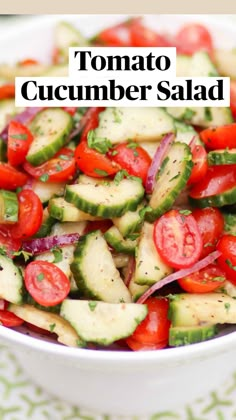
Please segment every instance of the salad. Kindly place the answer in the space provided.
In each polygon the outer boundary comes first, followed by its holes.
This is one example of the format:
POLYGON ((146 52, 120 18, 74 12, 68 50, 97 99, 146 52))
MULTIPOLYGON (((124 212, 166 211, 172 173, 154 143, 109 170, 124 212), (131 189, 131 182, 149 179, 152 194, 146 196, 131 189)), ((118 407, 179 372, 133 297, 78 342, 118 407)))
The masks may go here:
POLYGON ((51 336, 64 345, 91 349, 154 350, 196 343, 215 337, 219 330, 230 324, 236 324, 236 57, 235 51, 216 50, 208 29, 198 23, 183 26, 175 35, 161 34, 145 26, 141 18, 135 18, 104 30, 91 39, 85 39, 70 23, 58 22, 55 31, 55 45, 50 64, 43 64, 29 57, 13 66, 0 64, 0 321, 2 326, 21 330, 22 324, 34 331, 51 336), (68 51, 69 46, 89 44, 111 46, 175 46, 177 50, 177 76, 201 76, 222 75, 231 77, 231 108, 81 108, 38 108, 16 109, 14 102, 14 78, 18 76, 67 75, 68 51))

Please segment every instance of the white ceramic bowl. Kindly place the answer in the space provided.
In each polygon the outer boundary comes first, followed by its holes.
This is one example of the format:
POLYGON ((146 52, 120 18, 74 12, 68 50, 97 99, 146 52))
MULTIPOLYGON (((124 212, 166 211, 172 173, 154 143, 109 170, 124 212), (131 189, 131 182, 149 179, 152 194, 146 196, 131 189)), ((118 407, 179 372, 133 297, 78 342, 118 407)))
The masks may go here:
MULTIPOLYGON (((181 348, 149 352, 115 352, 68 348, 40 338, 36 338, 0 326, 0 333, 1 341, 9 344, 19 361, 31 378, 49 392, 76 405, 98 412, 122 415, 135 415, 150 414, 156 411, 170 410, 184 404, 191 403, 193 399, 200 397, 223 382, 236 367, 236 331, 210 341, 181 348)), ((108 16, 83 15, 81 16, 49 16, 35 17, 33 20, 5 31, 0 38, 1 61, 13 62, 28 57, 36 57, 45 61, 52 50, 54 22, 62 19, 72 21, 87 35, 91 35, 107 25, 123 20, 124 16, 108 16)), ((166 32, 174 32, 183 22, 190 21, 206 23, 213 35, 217 44, 221 46, 235 46, 236 30, 234 23, 223 16, 185 15, 173 15, 149 16, 145 17, 150 25, 166 32)))

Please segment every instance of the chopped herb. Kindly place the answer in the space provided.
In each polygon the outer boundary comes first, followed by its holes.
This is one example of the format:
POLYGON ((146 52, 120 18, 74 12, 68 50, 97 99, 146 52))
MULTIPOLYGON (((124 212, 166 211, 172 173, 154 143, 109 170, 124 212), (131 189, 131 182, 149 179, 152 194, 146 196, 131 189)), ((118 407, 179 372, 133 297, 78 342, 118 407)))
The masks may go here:
POLYGON ((1 246, 0 249, 0 255, 5 255, 6 253, 6 248, 3 246, 1 246))
POLYGON ((40 179, 40 181, 44 182, 48 181, 49 177, 50 176, 46 173, 45 173, 41 175, 39 179, 40 179))
POLYGON ((236 266, 233 266, 232 262, 228 259, 225 260, 227 261, 225 261, 229 267, 235 271, 236 271, 236 266))
POLYGON ((54 255, 54 259, 53 263, 56 263, 54 264, 61 262, 62 260, 62 250, 58 248, 54 248, 52 251, 53 255, 54 255))
POLYGON ((127 148, 133 149, 136 149, 138 146, 139 145, 135 142, 131 141, 129 143, 128 141, 127 148))
POLYGON ((49 325, 50 332, 53 332, 56 326, 56 324, 54 323, 49 325))
POLYGON ((165 169, 165 168, 169 161, 169 157, 167 156, 163 161, 157 175, 158 177, 162 175, 165 169))
POLYGON ((135 176, 128 175, 127 178, 131 180, 136 181, 142 184, 143 180, 142 182, 142 178, 135 176))
POLYGON ((204 116, 206 121, 212 121, 213 117, 212 118, 212 113, 211 108, 207 107, 205 107, 204 112, 204 116))
POLYGON ((58 156, 61 160, 70 160, 70 157, 66 155, 62 154, 58 156))
POLYGON ((58 172, 62 171, 62 169, 63 169, 61 165, 57 163, 55 168, 56 168, 57 173, 58 172))
POLYGON ((119 301, 119 303, 125 303, 125 300, 122 298, 120 298, 119 301))
POLYGON ((94 168, 94 172, 95 172, 99 175, 104 176, 108 176, 108 173, 106 171, 98 169, 97 167, 95 170, 94 168))
POLYGON ((17 194, 21 192, 22 191, 22 187, 18 187, 16 190, 16 192, 17 194))
POLYGON ((102 138, 96 137, 95 132, 94 130, 90 130, 87 137, 88 142, 88 146, 93 149, 99 152, 99 153, 106 154, 108 151, 112 146, 112 144, 110 140, 106 138, 102 138))
POLYGON ((225 308, 228 313, 230 308, 230 303, 226 302, 224 305, 225 308))
POLYGON ((180 296, 177 294, 169 294, 165 297, 173 301, 175 301, 180 300, 180 296))
POLYGON ((191 211, 187 209, 182 209, 184 210, 179 210, 179 213, 186 216, 190 215, 192 212, 191 211))
POLYGON ((97 305, 97 302, 93 301, 89 301, 88 304, 91 311, 94 311, 97 305))
POLYGON ((134 150, 133 153, 134 156, 137 157, 139 156, 139 154, 137 150, 134 150))
POLYGON ((112 156, 116 156, 118 153, 118 151, 117 150, 113 150, 111 153, 112 156))
POLYGON ((113 108, 112 113, 113 111, 114 121, 116 123, 121 123, 122 121, 121 116, 120 118, 119 111, 115 108, 113 108))
POLYGON ((119 183, 125 178, 123 177, 128 177, 129 175, 127 171, 125 170, 121 170, 117 172, 114 178, 114 181, 115 185, 119 185, 119 183))
POLYGON ((161 269, 157 266, 154 266, 154 269, 158 271, 161 269))
POLYGON ((38 281, 42 281, 44 279, 44 275, 45 274, 41 273, 39 274, 38 274, 36 278, 37 278, 38 281))
POLYGON ((133 233, 129 235, 128 235, 127 239, 132 240, 130 241, 134 241, 139 237, 139 233, 133 233))
POLYGON ((29 252, 21 250, 19 251, 15 251, 13 254, 13 256, 22 256, 26 262, 27 261, 28 261, 33 254, 29 252))
POLYGON ((16 139, 22 140, 26 140, 28 139, 28 135, 26 134, 14 134, 16 135, 11 135, 11 138, 16 139))
POLYGON ((179 178, 180 174, 179 172, 178 174, 173 177, 168 181, 171 182, 176 179, 179 178))
POLYGON ((203 246, 204 248, 208 247, 212 247, 214 245, 210 242, 207 243, 203 245, 205 246, 203 246))
POLYGON ((219 282, 224 282, 226 280, 225 277, 219 276, 215 276, 217 277, 214 277, 210 280, 214 282, 214 281, 219 282))
POLYGON ((181 116, 181 119, 187 120, 191 120, 192 118, 196 113, 197 112, 189 108, 186 108, 184 112, 181 116))
POLYGON ((145 218, 146 213, 149 213, 153 211, 152 207, 148 206, 147 206, 143 208, 139 211, 139 215, 142 220, 145 218))

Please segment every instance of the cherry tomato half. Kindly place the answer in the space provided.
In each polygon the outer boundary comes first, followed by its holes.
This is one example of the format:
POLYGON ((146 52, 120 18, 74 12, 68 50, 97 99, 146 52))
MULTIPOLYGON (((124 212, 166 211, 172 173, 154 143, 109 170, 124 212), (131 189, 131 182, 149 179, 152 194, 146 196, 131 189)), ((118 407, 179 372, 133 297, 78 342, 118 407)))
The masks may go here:
POLYGON ((234 119, 236 119, 236 81, 232 81, 231 79, 230 84, 230 106, 234 119))
POLYGON ((0 162, 0 187, 1 189, 14 190, 19 187, 21 187, 25 184, 26 184, 28 178, 27 175, 19 171, 8 164, 9 163, 0 162))
POLYGON ((216 195, 224 192, 230 189, 235 187, 236 183, 236 165, 218 165, 209 167, 206 174, 204 178, 192 187, 189 194, 190 197, 197 199, 203 198, 216 195))
POLYGON ((192 155, 193 166, 190 177, 188 181, 188 185, 190 185, 196 183, 202 179, 206 174, 208 166, 207 153, 204 147, 200 145, 193 146, 192 155))
POLYGON ((217 250, 219 250, 222 254, 218 259, 218 263, 220 267, 224 270, 227 276, 227 279, 233 283, 235 286, 236 284, 236 236, 230 235, 223 235, 219 241, 217 245, 217 250))
POLYGON ((208 30, 201 24, 189 23, 182 27, 178 32, 176 36, 176 41, 178 53, 184 54, 191 55, 198 51, 202 50, 206 51, 211 55, 213 51, 213 45, 211 36, 208 30))
POLYGON ((0 325, 2 325, 6 327, 14 327, 21 326, 24 322, 24 321, 13 313, 7 310, 0 310, 0 325))
POLYGON ((43 207, 39 197, 35 194, 33 190, 28 190, 26 189, 21 191, 18 195, 19 207, 19 213, 18 222, 11 225, 11 234, 14 239, 16 238, 23 239, 28 238, 32 236, 37 232, 40 227, 42 223, 43 217, 43 207))
POLYGON ((22 244, 21 240, 17 238, 17 239, 12 237, 12 229, 11 225, 1 224, 0 227, 0 247, 4 249, 4 250, 8 256, 8 257, 13 258, 14 256, 14 252, 16 252, 20 250, 22 244))
POLYGON ((141 147, 136 143, 132 142, 133 143, 123 143, 115 146, 110 155, 112 160, 122 167, 121 168, 126 170, 130 175, 136 176, 142 178, 143 183, 145 184, 146 179, 149 168, 152 160, 147 152, 141 147))
POLYGON ((134 332, 126 341, 129 347, 134 350, 147 350, 160 349, 166 347, 168 343, 169 330, 170 326, 170 322, 168 319, 168 311, 169 305, 168 300, 164 298, 160 298, 150 297, 145 302, 148 308, 148 313, 145 319, 138 326, 134 332))
POLYGON ((183 290, 189 293, 207 293, 211 292, 215 290, 219 287, 223 285, 227 278, 225 272, 216 265, 211 263, 209 266, 182 279, 179 279, 178 282, 183 290))
POLYGON ((158 252, 165 263, 174 268, 187 268, 197 262, 201 254, 203 245, 202 242, 202 238, 197 223, 191 214, 187 215, 182 214, 177 210, 171 210, 159 218, 154 225, 154 242, 158 252))
POLYGON ((211 207, 207 207, 202 209, 195 209, 192 213, 192 215, 196 221, 203 240, 203 247, 201 255, 202 259, 215 250, 218 241, 220 237, 223 233, 224 225, 224 219, 220 211, 216 208, 211 207))
POLYGON ((75 172, 76 168, 75 160, 73 156, 73 151, 66 151, 66 152, 62 150, 58 156, 53 158, 42 164, 38 166, 34 166, 27 162, 23 165, 25 171, 35 178, 39 180, 42 178, 46 182, 61 182, 66 181, 72 178, 75 172))
POLYGON ((131 30, 134 21, 140 21, 140 17, 135 19, 130 19, 126 21, 119 24, 113 26, 104 30, 97 35, 95 41, 96 43, 107 46, 125 47, 129 47, 132 45, 131 40, 131 30))
POLYGON ((131 45, 134 47, 167 47, 171 46, 170 42, 168 40, 165 36, 159 34, 153 30, 147 27, 141 23, 140 19, 133 19, 130 25, 130 35, 131 45))
POLYGON ((0 87, 0 100, 4 99, 13 98, 14 98, 15 94, 15 85, 13 84, 6 84, 1 86, 0 87))
POLYGON ((70 290, 70 282, 68 278, 55 264, 45 261, 36 260, 32 262, 27 265, 25 272, 25 286, 27 290, 36 302, 43 306, 54 306, 62 302, 67 296, 70 290))
POLYGON ((206 147, 211 150, 224 149, 227 147, 230 149, 232 148, 236 148, 236 123, 233 123, 228 125, 222 126, 215 128, 208 128, 200 132, 200 136, 201 140, 205 143, 206 147))
POLYGON ((9 163, 14 166, 22 165, 25 161, 25 158, 27 154, 31 144, 33 140, 33 136, 27 127, 20 123, 16 121, 12 121, 9 123, 8 136, 7 155, 9 163))

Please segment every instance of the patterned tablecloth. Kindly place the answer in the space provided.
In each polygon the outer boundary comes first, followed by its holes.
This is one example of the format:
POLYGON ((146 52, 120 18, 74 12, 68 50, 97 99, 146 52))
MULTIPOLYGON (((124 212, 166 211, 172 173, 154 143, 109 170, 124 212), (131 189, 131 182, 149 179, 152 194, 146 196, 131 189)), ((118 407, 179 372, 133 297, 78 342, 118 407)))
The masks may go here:
MULTIPOLYGON (((78 419, 85 420, 108 420, 129 419, 118 417, 113 417, 105 415, 99 415, 81 410, 55 398, 47 394, 40 388, 32 383, 20 367, 14 356, 6 346, 0 345, 0 420, 74 420, 78 419)), ((228 378, 227 382, 222 384, 220 388, 209 393, 193 403, 173 412, 168 411, 155 413, 149 418, 141 418, 133 417, 132 420, 231 420, 236 419, 236 372, 232 372, 232 376, 228 378)), ((0 34, 6 26, 13 25, 19 17, 2 18, 0 14, 0 34)), ((21 20, 31 18, 29 17, 20 17, 21 20)))

